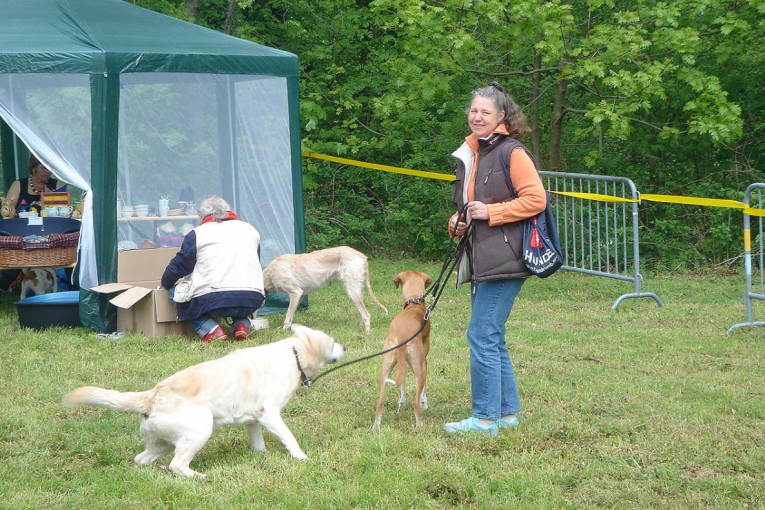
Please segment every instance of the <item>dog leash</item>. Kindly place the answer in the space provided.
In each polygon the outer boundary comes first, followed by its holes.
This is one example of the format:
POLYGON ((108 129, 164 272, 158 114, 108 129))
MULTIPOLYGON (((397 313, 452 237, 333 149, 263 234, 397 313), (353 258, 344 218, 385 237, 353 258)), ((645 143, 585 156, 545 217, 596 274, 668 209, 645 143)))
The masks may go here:
POLYGON ((296 361, 298 369, 300 373, 302 386, 311 387, 313 383, 306 375, 301 365, 298 353, 295 347, 293 345, 292 348, 296 361))
MULTIPOLYGON (((453 234, 450 237, 450 242, 447 248, 443 264, 439 276, 429 289, 419 299, 425 300, 425 297, 432 294, 434 298, 431 304, 427 306, 423 321, 419 329, 409 338, 405 341, 385 350, 355 359, 333 367, 316 376, 312 381, 306 377, 301 367, 296 350, 295 355, 301 375, 301 379, 303 386, 312 387, 318 379, 334 371, 352 364, 367 360, 375 357, 380 356, 404 346, 418 336, 423 330, 445 287, 451 274, 463 255, 468 243, 469 234, 473 227, 473 222, 471 221, 457 246, 456 250, 452 251, 457 236, 453 234), (451 267, 448 266, 454 258, 451 267), (440 281, 445 276, 443 283, 440 281)), ((461 214, 458 218, 463 216, 468 208, 466 204, 462 210, 461 214)))
MULTIPOLYGON (((425 320, 427 320, 431 311, 439 299, 445 288, 449 278, 463 256, 469 240, 469 235, 474 226, 471 220, 465 232, 461 237, 460 241, 457 245, 456 250, 452 251, 456 237, 455 233, 450 236, 450 242, 447 248, 440 273, 436 280, 426 292, 426 294, 434 294, 434 302, 427 308, 426 313, 425 320), (449 266, 453 256, 453 261, 450 268, 449 266), (442 284, 440 280, 446 277, 442 284)), ((466 216, 467 203, 463 208, 458 218, 466 216)))

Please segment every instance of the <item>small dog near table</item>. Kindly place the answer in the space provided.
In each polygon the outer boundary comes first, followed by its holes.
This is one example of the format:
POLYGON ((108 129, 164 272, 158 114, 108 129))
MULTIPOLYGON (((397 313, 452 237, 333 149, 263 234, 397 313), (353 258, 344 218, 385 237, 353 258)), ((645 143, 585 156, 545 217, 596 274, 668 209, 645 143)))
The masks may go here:
POLYGON ((407 363, 414 373, 416 388, 414 405, 416 426, 422 425, 422 410, 427 409, 427 398, 425 392, 427 365, 427 357, 430 345, 430 321, 423 321, 426 311, 425 294, 427 288, 433 281, 426 273, 410 270, 398 274, 393 280, 396 288, 402 285, 402 295, 404 302, 404 309, 392 320, 383 348, 384 352, 406 341, 406 344, 383 355, 379 386, 380 391, 373 428, 379 427, 382 415, 384 402, 385 384, 392 384, 399 388, 399 410, 406 402, 404 388, 407 363), (389 379, 393 367, 397 367, 396 382, 389 379))
POLYGON ((262 433, 263 425, 278 437, 292 456, 300 460, 308 459, 279 414, 302 383, 308 381, 327 363, 336 362, 344 356, 345 348, 323 332, 294 324, 292 337, 268 344, 237 350, 221 358, 200 363, 185 369, 159 383, 151 390, 140 392, 122 392, 94 387, 82 387, 68 394, 63 402, 72 406, 87 404, 140 414, 140 431, 147 448, 133 459, 140 465, 149 465, 174 450, 174 456, 167 469, 180 476, 207 476, 190 469, 189 464, 209 439, 213 431, 222 426, 246 426, 253 451, 265 451, 262 433))
POLYGON ((58 291, 58 280, 55 268, 31 268, 29 269, 22 269, 22 278, 20 292, 20 299, 24 299, 30 295, 40 295, 50 293, 54 293, 58 291))
POLYGON ((284 254, 271 261, 263 272, 265 289, 269 292, 278 291, 288 294, 290 301, 283 325, 284 329, 289 328, 302 297, 320 288, 330 281, 336 279, 341 280, 347 293, 360 313, 363 326, 369 332, 372 318, 364 305, 362 287, 364 283, 373 301, 384 310, 387 316, 388 311, 378 300, 372 290, 370 281, 367 257, 362 253, 349 247, 342 246, 300 254, 284 254))

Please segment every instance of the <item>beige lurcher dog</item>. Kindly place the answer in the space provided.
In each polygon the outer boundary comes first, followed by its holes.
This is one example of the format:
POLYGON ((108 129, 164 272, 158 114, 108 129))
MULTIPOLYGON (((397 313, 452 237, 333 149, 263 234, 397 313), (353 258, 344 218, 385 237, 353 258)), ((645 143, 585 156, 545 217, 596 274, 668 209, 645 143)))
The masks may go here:
POLYGON ((393 280, 396 288, 402 285, 402 295, 405 308, 392 320, 383 348, 383 352, 407 341, 406 345, 383 354, 379 386, 380 391, 373 428, 379 427, 382 416, 386 383, 395 385, 399 390, 399 409, 406 402, 404 388, 407 363, 414 373, 416 387, 414 405, 416 426, 422 425, 422 410, 427 408, 427 398, 425 392, 427 365, 427 357, 430 345, 430 321, 423 320, 426 312, 425 295, 427 287, 431 285, 432 279, 424 272, 409 270, 398 274, 393 280), (393 367, 397 367, 396 382, 389 379, 393 367))
POLYGON ((336 279, 341 280, 346 291, 361 315, 361 321, 367 332, 370 330, 371 320, 370 315, 364 304, 362 287, 364 283, 373 301, 384 310, 387 316, 388 311, 379 301, 374 294, 370 283, 367 257, 362 253, 345 245, 303 254, 284 254, 271 261, 263 272, 265 289, 270 292, 275 291, 283 292, 289 295, 290 301, 283 325, 285 329, 289 328, 302 297, 320 288, 330 281, 336 279))
POLYGON ((237 350, 223 357, 191 366, 160 382, 151 390, 140 392, 123 392, 93 387, 82 387, 68 394, 63 401, 69 405, 91 404, 117 410, 140 413, 140 432, 147 448, 133 459, 140 465, 147 465, 174 451, 174 456, 168 467, 176 475, 206 477, 190 468, 189 464, 206 443, 215 429, 224 426, 246 426, 253 451, 264 451, 263 426, 278 437, 292 456, 303 461, 307 458, 279 413, 290 400, 303 381, 311 379, 326 363, 340 361, 346 349, 323 332, 295 324, 291 337, 269 344, 237 350))

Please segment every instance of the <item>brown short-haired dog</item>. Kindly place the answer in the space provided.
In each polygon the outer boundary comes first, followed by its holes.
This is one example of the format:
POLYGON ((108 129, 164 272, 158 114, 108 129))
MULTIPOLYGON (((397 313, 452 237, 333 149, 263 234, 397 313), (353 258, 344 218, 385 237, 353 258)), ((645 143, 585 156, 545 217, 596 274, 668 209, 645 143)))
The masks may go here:
POLYGON ((399 388, 399 409, 405 402, 404 384, 407 364, 411 367, 415 377, 416 387, 414 406, 416 427, 422 425, 422 410, 427 408, 425 389, 427 366, 427 357, 429 350, 430 321, 424 321, 426 310, 425 293, 432 280, 426 273, 410 270, 399 273, 393 280, 396 289, 401 285, 404 304, 404 309, 391 322, 383 350, 387 350, 406 341, 416 335, 402 347, 383 354, 380 381, 380 393, 373 428, 379 427, 383 410, 385 386, 387 382, 399 388), (398 366, 395 383, 388 378, 394 366, 398 366))

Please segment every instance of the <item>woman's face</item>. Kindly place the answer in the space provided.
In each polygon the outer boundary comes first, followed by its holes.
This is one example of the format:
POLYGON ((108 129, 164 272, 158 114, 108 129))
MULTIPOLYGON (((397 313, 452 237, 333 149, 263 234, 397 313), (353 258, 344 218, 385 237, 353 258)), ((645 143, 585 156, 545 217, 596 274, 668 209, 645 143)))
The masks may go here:
POLYGON ((40 182, 47 182, 50 178, 52 174, 51 174, 50 170, 43 166, 44 165, 38 164, 34 169, 33 177, 40 182))
POLYGON ((472 100, 470 109, 468 113, 468 121, 471 131, 479 138, 483 138, 491 134, 504 118, 505 111, 498 111, 494 101, 488 98, 477 96, 472 100))

